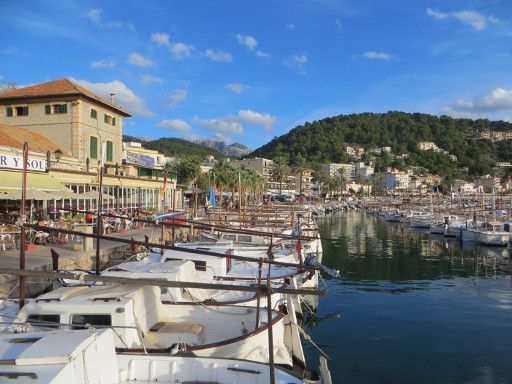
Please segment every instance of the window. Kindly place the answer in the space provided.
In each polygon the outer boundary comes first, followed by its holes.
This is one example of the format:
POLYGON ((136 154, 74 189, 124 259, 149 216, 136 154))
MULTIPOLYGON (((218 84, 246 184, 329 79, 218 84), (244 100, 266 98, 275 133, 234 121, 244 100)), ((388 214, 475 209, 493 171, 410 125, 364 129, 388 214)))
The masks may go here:
POLYGON ((90 158, 93 159, 97 159, 98 157, 98 140, 96 137, 92 136, 90 138, 90 158))
POLYGON ((91 118, 96 119, 97 119, 97 110, 93 109, 91 109, 90 114, 91 118))
POLYGON ((27 319, 27 322, 32 324, 32 326, 47 327, 55 328, 59 327, 60 319, 60 315, 56 314, 30 314, 27 319))
POLYGON ((72 329, 84 329, 86 324, 93 326, 112 326, 112 320, 110 314, 72 314, 71 319, 72 329))
POLYGON ((107 141, 106 150, 106 161, 113 161, 113 144, 111 141, 107 141))
POLYGON ((14 108, 15 112, 15 116, 28 116, 28 106, 19 106, 14 108))
POLYGON ((192 260, 193 261, 195 265, 195 269, 198 271, 205 271, 207 270, 207 266, 206 261, 202 261, 192 260))
POLYGON ((106 114, 104 116, 104 122, 111 125, 115 126, 116 124, 116 119, 113 117, 106 114))
POLYGON ((6 107, 6 116, 8 117, 12 117, 13 115, 13 108, 11 107, 6 107))
POLYGON ((50 113, 51 115, 51 106, 49 105, 45 105, 45 114, 49 115, 50 113))
POLYGON ((63 114, 67 113, 67 104, 56 104, 54 105, 53 106, 53 113, 56 114, 63 114))

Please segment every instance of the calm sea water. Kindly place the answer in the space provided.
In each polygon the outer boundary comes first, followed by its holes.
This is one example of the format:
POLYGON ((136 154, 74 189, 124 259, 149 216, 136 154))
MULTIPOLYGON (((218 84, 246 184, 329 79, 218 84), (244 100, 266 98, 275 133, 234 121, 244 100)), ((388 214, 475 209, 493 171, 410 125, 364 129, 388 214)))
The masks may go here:
MULTIPOLYGON (((512 287, 509 252, 505 249, 491 248, 462 249, 456 240, 449 241, 423 231, 414 231, 403 225, 386 223, 382 219, 359 212, 347 212, 322 220, 320 230, 322 236, 339 238, 334 242, 324 242, 324 264, 341 271, 341 278, 325 280, 328 295, 320 298, 320 304, 315 313, 306 314, 304 319, 309 334, 331 358, 330 365, 335 383, 385 383, 432 384, 436 383, 491 384, 512 383, 512 287)), ((318 360, 318 351, 309 345, 306 352, 311 362, 318 360)))

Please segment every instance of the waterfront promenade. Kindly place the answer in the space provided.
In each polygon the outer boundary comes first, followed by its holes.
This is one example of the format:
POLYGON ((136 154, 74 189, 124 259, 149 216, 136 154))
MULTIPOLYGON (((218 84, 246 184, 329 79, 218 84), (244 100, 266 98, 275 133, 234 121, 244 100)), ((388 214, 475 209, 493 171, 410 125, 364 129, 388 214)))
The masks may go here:
MULTIPOLYGON (((35 249, 26 252, 26 269, 48 271, 52 269, 52 264, 51 249, 54 249, 59 255, 59 269, 80 269, 89 270, 94 268, 94 263, 96 252, 96 242, 93 240, 93 249, 89 251, 83 251, 80 242, 72 242, 65 244, 36 245, 35 249), (81 250, 75 251, 73 246, 79 246, 81 250)), ((149 237, 150 241, 159 241, 160 237, 160 231, 154 227, 144 227, 144 228, 111 234, 114 236, 123 239, 129 239, 133 237, 136 240, 144 240, 145 236, 149 237)), ((101 261, 104 263, 108 262, 112 256, 128 250, 130 246, 124 243, 107 240, 101 240, 100 249, 101 261)), ((5 251, 0 250, 0 268, 19 268, 19 249, 9 249, 5 251)), ((6 297, 7 294, 16 288, 18 279, 12 276, 0 275, 0 297, 6 297)), ((42 289, 44 284, 41 281, 33 280, 28 282, 28 293, 33 294, 42 289)))

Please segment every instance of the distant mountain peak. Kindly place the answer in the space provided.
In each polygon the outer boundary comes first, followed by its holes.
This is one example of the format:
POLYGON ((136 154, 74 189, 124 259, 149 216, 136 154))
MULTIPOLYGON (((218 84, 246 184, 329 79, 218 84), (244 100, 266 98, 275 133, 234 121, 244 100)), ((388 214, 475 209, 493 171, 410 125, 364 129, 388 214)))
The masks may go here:
POLYGON ((241 143, 237 142, 230 144, 228 144, 222 141, 211 140, 207 139, 197 139, 192 141, 193 142, 208 148, 214 149, 228 157, 241 157, 251 152, 251 149, 241 143))

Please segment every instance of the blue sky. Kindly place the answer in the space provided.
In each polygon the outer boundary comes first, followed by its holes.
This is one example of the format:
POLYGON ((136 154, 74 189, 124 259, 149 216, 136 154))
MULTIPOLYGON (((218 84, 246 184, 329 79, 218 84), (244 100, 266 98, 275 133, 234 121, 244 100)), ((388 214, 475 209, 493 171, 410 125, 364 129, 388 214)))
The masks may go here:
POLYGON ((357 0, 265 1, 222 0, 216 1, 22 1, 3 0, 0 16, 0 79, 26 85, 67 77, 104 96, 115 91, 117 102, 134 114, 125 121, 125 133, 146 137, 213 138, 240 142, 254 148, 304 122, 339 114, 395 110, 512 120, 512 2, 508 0, 466 1, 357 0))

